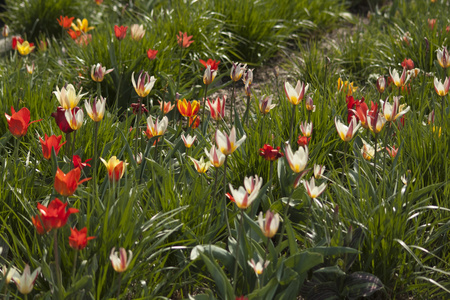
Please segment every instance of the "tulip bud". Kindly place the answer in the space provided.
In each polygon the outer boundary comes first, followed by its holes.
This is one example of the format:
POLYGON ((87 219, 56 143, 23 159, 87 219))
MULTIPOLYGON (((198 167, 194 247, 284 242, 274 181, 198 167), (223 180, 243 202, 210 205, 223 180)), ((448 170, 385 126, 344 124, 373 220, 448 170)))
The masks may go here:
POLYGON ((384 77, 385 76, 382 76, 377 79, 377 81, 376 86, 379 93, 382 94, 384 92, 386 85, 386 81, 384 77))
POLYGON ((313 103, 313 101, 312 97, 309 96, 306 100, 306 108, 309 112, 310 111, 314 112, 316 107, 315 106, 313 103))
POLYGON ((131 37, 132 39, 136 41, 138 41, 142 39, 145 34, 145 30, 143 27, 143 25, 134 24, 130 27, 131 37))
POLYGON ((8 37, 9 33, 9 27, 6 25, 4 25, 2 33, 3 37, 6 37, 4 38, 8 37))

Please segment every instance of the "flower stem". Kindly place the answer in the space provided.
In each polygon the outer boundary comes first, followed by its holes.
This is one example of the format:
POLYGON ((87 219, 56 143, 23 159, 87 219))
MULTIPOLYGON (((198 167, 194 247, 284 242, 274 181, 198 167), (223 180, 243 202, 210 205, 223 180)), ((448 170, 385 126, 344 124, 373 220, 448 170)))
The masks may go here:
POLYGON ((443 129, 444 125, 444 105, 445 99, 444 97, 446 96, 442 96, 441 99, 441 111, 442 109, 441 116, 441 126, 443 129))
POLYGON ((247 103, 245 115, 245 121, 247 125, 248 128, 249 110, 250 112, 250 96, 247 96, 247 103))
POLYGON ((157 152, 158 154, 157 150, 158 146, 159 136, 156 140, 155 145, 154 159, 156 162, 157 156, 157 152))
POLYGON ((183 54, 183 50, 182 47, 180 51, 179 64, 179 70, 177 80, 176 90, 174 91, 178 92, 180 82, 181 72, 182 60, 183 54))
POLYGON ((225 222, 227 225, 228 232, 231 237, 231 230, 230 225, 228 220, 227 203, 226 191, 227 189, 227 176, 226 178, 227 165, 228 155, 225 156, 224 169, 224 173, 223 177, 224 187, 223 193, 224 193, 223 209, 224 209, 223 211, 225 219, 225 222))
POLYGON ((290 127, 290 135, 289 140, 290 144, 292 142, 293 128, 294 121, 295 117, 295 107, 297 106, 293 105, 292 108, 291 122, 290 127))
POLYGON ((376 181, 376 166, 377 152, 378 136, 379 135, 375 134, 375 143, 374 148, 375 152, 374 155, 374 177, 376 181))
POLYGON ((119 273, 118 286, 117 296, 117 300, 119 300, 120 296, 121 287, 122 273, 119 273))
POLYGON ((62 282, 61 272, 59 264, 58 244, 57 237, 57 229, 53 229, 54 235, 54 251, 55 265, 57 281, 58 294, 58 298, 63 299, 62 282))
MULTIPOLYGON (((66 155, 69 157, 71 149, 71 137, 70 133, 66 133, 66 143, 67 141, 66 155)), ((71 159, 70 157, 69 159, 71 159)))
POLYGON ((121 43, 119 40, 119 61, 118 66, 119 66, 118 70, 119 76, 119 83, 117 89, 116 97, 115 102, 115 108, 118 109, 119 97, 121 84, 122 78, 123 72, 122 74, 121 57, 121 43))
POLYGON ((97 146, 98 140, 98 131, 99 123, 97 122, 95 122, 94 127, 94 144, 93 171, 93 183, 94 187, 95 195, 97 195, 97 168, 98 152, 97 154, 98 148, 97 150, 98 144, 97 146))
POLYGON ((277 250, 279 250, 276 252, 280 252, 281 248, 281 245, 283 237, 285 230, 285 225, 286 221, 288 218, 289 207, 291 198, 294 191, 294 189, 292 189, 292 191, 289 197, 288 198, 287 204, 285 205, 285 209, 284 211, 282 228, 281 233, 278 240, 277 250))
POLYGON ((139 98, 138 101, 138 112, 135 126, 136 128, 135 145, 135 160, 137 160, 138 150, 138 139, 140 135, 139 132, 140 134, 139 128, 140 124, 141 112, 141 98, 139 98))
POLYGON ((273 160, 270 161, 270 166, 269 181, 270 185, 269 186, 269 196, 271 196, 273 200, 272 189, 273 185, 272 181, 274 168, 273 160))
POLYGON ((206 106, 207 96, 208 85, 205 85, 205 96, 203 102, 203 106, 202 115, 201 122, 204 122, 205 118, 204 120, 204 115, 206 106))
POLYGON ((230 108, 230 123, 232 127, 233 121, 233 109, 235 102, 235 86, 236 82, 234 81, 233 80, 233 85, 232 96, 230 108))
POLYGON ((74 137, 72 147, 71 155, 69 159, 70 159, 72 160, 74 152, 75 152, 76 135, 76 131, 74 131, 74 137))
POLYGON ((98 100, 102 99, 101 98, 101 83, 99 82, 97 82, 97 92, 98 100))
POLYGON ((76 269, 76 265, 78 253, 78 251, 76 251, 74 257, 73 267, 72 274, 72 280, 74 280, 75 276, 76 269))
POLYGON ((242 209, 240 211, 241 214, 240 219, 240 226, 238 230, 237 229, 237 234, 236 253, 236 258, 234 272, 234 277, 233 275, 234 280, 233 285, 233 289, 234 293, 236 292, 237 280, 237 275, 239 260, 239 252, 240 241, 243 229, 243 223, 244 213, 242 209))

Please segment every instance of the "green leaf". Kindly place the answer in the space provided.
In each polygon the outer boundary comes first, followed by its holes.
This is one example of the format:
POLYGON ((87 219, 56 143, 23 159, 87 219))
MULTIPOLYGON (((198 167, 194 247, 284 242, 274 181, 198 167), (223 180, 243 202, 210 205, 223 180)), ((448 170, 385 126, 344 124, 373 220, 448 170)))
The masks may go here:
POLYGON ((65 295, 66 298, 74 293, 78 292, 81 290, 90 290, 93 286, 93 279, 91 275, 87 275, 85 276, 84 276, 72 285, 68 290, 65 295))
POLYGON ((215 261, 211 260, 204 254, 200 252, 199 254, 202 259, 205 263, 209 272, 210 272, 212 277, 214 281, 217 286, 219 294, 222 299, 230 300, 234 299, 234 295, 233 288, 230 283, 225 273, 219 265, 215 261))
POLYGON ((383 284, 379 278, 369 273, 361 272, 356 272, 352 274, 345 277, 344 284, 344 288, 342 292, 344 295, 350 299, 356 299, 362 297, 369 297, 374 293, 384 288, 383 284))
POLYGON ((286 267, 292 268, 292 269, 296 271, 299 275, 306 272, 312 268, 323 262, 323 257, 320 253, 308 252, 304 252, 298 253, 287 258, 284 263, 286 267))

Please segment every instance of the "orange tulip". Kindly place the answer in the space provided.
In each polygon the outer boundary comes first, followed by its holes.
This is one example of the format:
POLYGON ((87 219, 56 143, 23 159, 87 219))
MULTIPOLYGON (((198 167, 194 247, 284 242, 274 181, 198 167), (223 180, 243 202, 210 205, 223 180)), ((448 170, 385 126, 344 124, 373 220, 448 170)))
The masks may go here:
POLYGON ((184 100, 178 100, 177 105, 178 111, 179 109, 180 114, 186 117, 192 117, 197 114, 200 108, 200 102, 194 100, 190 102, 186 101, 186 99, 182 99, 184 100))
POLYGON ((45 134, 44 139, 43 141, 39 136, 40 143, 41 141, 43 155, 45 159, 49 160, 51 157, 52 148, 56 149, 55 150, 56 155, 57 155, 60 149, 66 142, 60 144, 62 137, 61 135, 57 136, 53 135, 49 137, 45 134))
POLYGON ((11 109, 12 114, 10 117, 9 115, 5 113, 5 116, 7 120, 8 126, 10 131, 15 137, 19 138, 25 135, 26 135, 28 127, 32 123, 41 121, 42 119, 30 122, 30 111, 25 107, 16 112, 12 106, 11 109))
POLYGON ((67 29, 71 27, 72 22, 74 19, 74 17, 70 17, 70 19, 68 16, 64 16, 63 18, 62 14, 59 19, 57 19, 58 22, 60 26, 61 26, 65 29, 67 29))
POLYGON ((108 176, 111 181, 116 181, 116 182, 120 180, 124 174, 127 163, 124 163, 124 162, 117 159, 116 156, 112 156, 107 163, 103 158, 100 158, 106 167, 108 171, 108 176))
POLYGON ((81 168, 76 168, 72 170, 66 174, 58 168, 56 173, 54 185, 55 190, 62 196, 69 196, 73 195, 78 185, 82 183, 91 179, 92 178, 86 178, 80 181, 81 172, 81 168))

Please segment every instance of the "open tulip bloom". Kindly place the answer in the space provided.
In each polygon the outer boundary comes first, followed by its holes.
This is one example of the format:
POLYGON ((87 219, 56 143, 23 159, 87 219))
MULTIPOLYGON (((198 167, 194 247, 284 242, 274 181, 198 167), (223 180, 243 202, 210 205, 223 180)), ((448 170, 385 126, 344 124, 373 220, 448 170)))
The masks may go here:
POLYGON ((367 120, 369 127, 369 128, 373 133, 377 134, 381 131, 384 126, 386 122, 386 120, 385 116, 381 113, 374 112, 376 113, 372 114, 367 113, 367 120))
POLYGON ((310 85, 306 83, 302 83, 299 79, 295 88, 295 89, 291 86, 289 82, 286 81, 284 86, 286 95, 290 103, 294 105, 298 105, 302 100, 310 85))
POLYGON ((133 24, 132 26, 131 24, 130 30, 131 34, 131 38, 135 41, 137 41, 141 40, 144 36, 146 31, 145 30, 142 24, 141 25, 137 24, 133 24))
POLYGON ((204 150, 206 154, 210 160, 211 164, 216 168, 218 168, 222 166, 225 160, 225 155, 214 146, 212 146, 210 152, 208 152, 206 148, 204 150))
POLYGON ((406 68, 403 68, 403 70, 401 77, 396 69, 393 70, 389 69, 390 75, 394 83, 397 87, 403 87, 410 78, 410 75, 407 74, 407 72, 406 68))
POLYGON ((18 291, 24 295, 28 294, 33 290, 34 284, 38 276, 41 269, 39 266, 34 272, 30 274, 30 268, 28 264, 27 264, 24 269, 24 270, 21 276, 18 272, 12 277, 12 281, 16 284, 18 291))
POLYGON ((449 67, 450 65, 450 57, 446 47, 442 47, 442 48, 437 50, 437 59, 441 67, 444 68, 444 69, 449 67))
POLYGON ((393 121, 407 113, 410 109, 410 107, 409 106, 405 108, 401 105, 399 105, 399 100, 402 96, 398 97, 394 96, 393 99, 393 104, 391 104, 386 100, 387 101, 380 100, 381 105, 383 112, 384 117, 388 122, 393 121))
POLYGON ((289 143, 286 143, 285 151, 285 155, 291 169, 294 173, 299 173, 303 171, 306 167, 308 159, 308 146, 300 147, 294 154, 289 143))
POLYGON ((66 142, 60 144, 62 138, 61 134, 60 136, 53 135, 49 137, 45 134, 44 139, 43 141, 39 136, 39 138, 42 147, 43 157, 48 160, 51 158, 52 148, 56 149, 55 150, 55 154, 57 155, 60 149, 66 142))
POLYGON ((348 142, 352 139, 354 135, 358 130, 362 124, 358 124, 356 117, 352 117, 352 119, 350 122, 348 127, 341 122, 336 118, 335 119, 335 125, 338 133, 340 137, 343 141, 348 142))
POLYGON ((137 85, 134 76, 134 71, 132 74, 132 83, 135 90, 139 97, 143 98, 147 96, 149 94, 153 87, 157 79, 153 76, 149 76, 148 72, 141 72, 139 75, 137 85))
POLYGON ((81 95, 82 87, 80 90, 78 94, 77 94, 73 85, 71 84, 66 85, 68 86, 62 87, 60 91, 57 85, 56 87, 56 91, 52 92, 54 93, 62 108, 66 110, 75 108, 78 104, 83 96, 87 94, 88 93, 82 94, 81 95))
POLYGON ((115 271, 121 273, 125 271, 128 267, 132 259, 133 255, 131 250, 128 251, 128 256, 127 258, 127 253, 125 249, 121 247, 119 250, 119 252, 115 252, 115 247, 111 249, 110 258, 113 267, 115 271))
POLYGON ((246 69, 247 65, 245 63, 245 65, 238 63, 232 63, 232 66, 230 74, 231 79, 236 82, 240 80, 246 69))
POLYGON ((254 190, 258 190, 259 191, 263 183, 263 181, 262 177, 258 177, 256 174, 255 176, 247 177, 244 178, 244 186, 247 191, 248 194, 251 194, 254 190))
POLYGON ((239 189, 235 190, 232 186, 233 185, 229 184, 230 191, 238 208, 243 209, 244 209, 248 208, 258 195, 259 191, 259 189, 254 189, 250 195, 244 187, 240 186, 239 189))
POLYGON ((116 156, 112 156, 107 163, 103 158, 99 158, 104 164, 106 167, 108 172, 108 176, 111 181, 118 181, 123 177, 127 163, 122 161, 118 160, 116 156))
POLYGON ((55 190, 62 196, 72 196, 79 185, 86 181, 90 180, 92 178, 86 178, 80 181, 81 172, 81 168, 75 168, 70 171, 66 174, 58 168, 55 177, 54 186, 55 190))
POLYGON ((103 66, 99 63, 97 64, 92 66, 91 69, 91 78, 96 82, 102 82, 104 78, 104 74, 105 75, 113 71, 115 69, 110 69, 106 70, 106 67, 101 67, 103 66))
POLYGON ((303 135, 304 136, 309 138, 310 136, 311 138, 313 127, 313 123, 311 122, 309 123, 305 122, 300 124, 300 129, 303 135))
POLYGON ((262 98, 264 99, 260 101, 259 105, 260 113, 264 115, 270 112, 276 105, 277 104, 271 104, 273 99, 273 95, 265 96, 265 94, 262 98))
POLYGON ((192 146, 196 139, 196 136, 189 136, 191 135, 184 136, 184 134, 182 134, 181 137, 183 141, 186 148, 190 148, 192 146))
POLYGON ((261 230, 266 237, 271 238, 275 235, 278 230, 279 225, 280 221, 280 218, 278 213, 274 214, 272 211, 268 210, 266 213, 265 218, 263 218, 263 212, 260 212, 259 216, 258 217, 258 223, 261 230))
POLYGON ((167 128, 168 124, 168 120, 167 116, 164 116, 160 122, 157 117, 154 123, 153 120, 152 116, 147 117, 147 129, 145 133, 149 139, 150 137, 160 136, 164 134, 167 128))
POLYGON ((311 178, 309 182, 305 180, 303 183, 304 186, 309 196, 313 199, 317 198, 320 194, 324 192, 326 188, 326 183, 322 183, 320 186, 316 186, 314 177, 311 177, 311 178))
POLYGON ((86 111, 89 116, 94 122, 98 122, 102 120, 104 116, 106 104, 106 99, 101 96, 100 97, 99 101, 97 97, 93 100, 93 104, 92 105, 90 100, 85 102, 85 107, 86 111))
MULTIPOLYGON (((56 198, 50 202, 47 207, 46 207, 39 203, 37 204, 37 208, 41 214, 35 217, 36 223, 40 223, 46 231, 50 231, 52 229, 57 229, 63 227, 67 222, 70 215, 74 213, 78 213, 80 211, 75 208, 69 208, 66 212, 66 208, 69 203, 63 203, 57 198, 56 198)), ((37 227, 38 231, 40 229, 37 227)))
POLYGON ((19 138, 25 136, 27 132, 29 125, 35 122, 38 122, 42 120, 42 119, 30 122, 30 112, 28 108, 24 107, 17 112, 15 111, 13 107, 11 107, 11 116, 5 113, 6 120, 7 120, 9 130, 14 137, 19 138))
POLYGON ((189 157, 194 164, 196 169, 198 173, 206 173, 206 172, 209 168, 211 164, 211 161, 205 162, 203 157, 201 157, 200 161, 197 160, 191 157, 189 157))
POLYGON ((209 108, 211 114, 211 118, 217 121, 218 121, 224 118, 225 112, 225 106, 226 98, 227 98, 224 94, 223 99, 223 100, 219 97, 214 101, 211 103, 209 99, 207 99, 207 104, 209 108))
MULTIPOLYGON (((255 271, 256 275, 261 275, 266 267, 267 267, 270 262, 271 261, 265 261, 267 262, 261 261, 261 260, 256 263, 255 262, 252 258, 248 263, 253 269, 255 271)), ((239 299, 238 297, 235 299, 239 299)), ((246 299, 248 298, 243 298, 246 299)))
POLYGON ((84 113, 82 109, 77 110, 73 109, 67 109, 65 112, 65 117, 67 122, 72 130, 78 130, 82 126, 84 118, 84 113))
POLYGON ((434 87, 437 94, 442 97, 446 95, 447 95, 448 92, 450 87, 450 78, 448 77, 447 76, 444 82, 445 83, 443 83, 435 77, 434 80, 434 87))
POLYGON ((215 136, 216 143, 219 150, 226 156, 231 154, 245 141, 246 137, 246 135, 243 136, 240 140, 236 141, 236 131, 234 126, 231 130, 229 137, 226 133, 222 133, 221 131, 217 130, 215 136))

